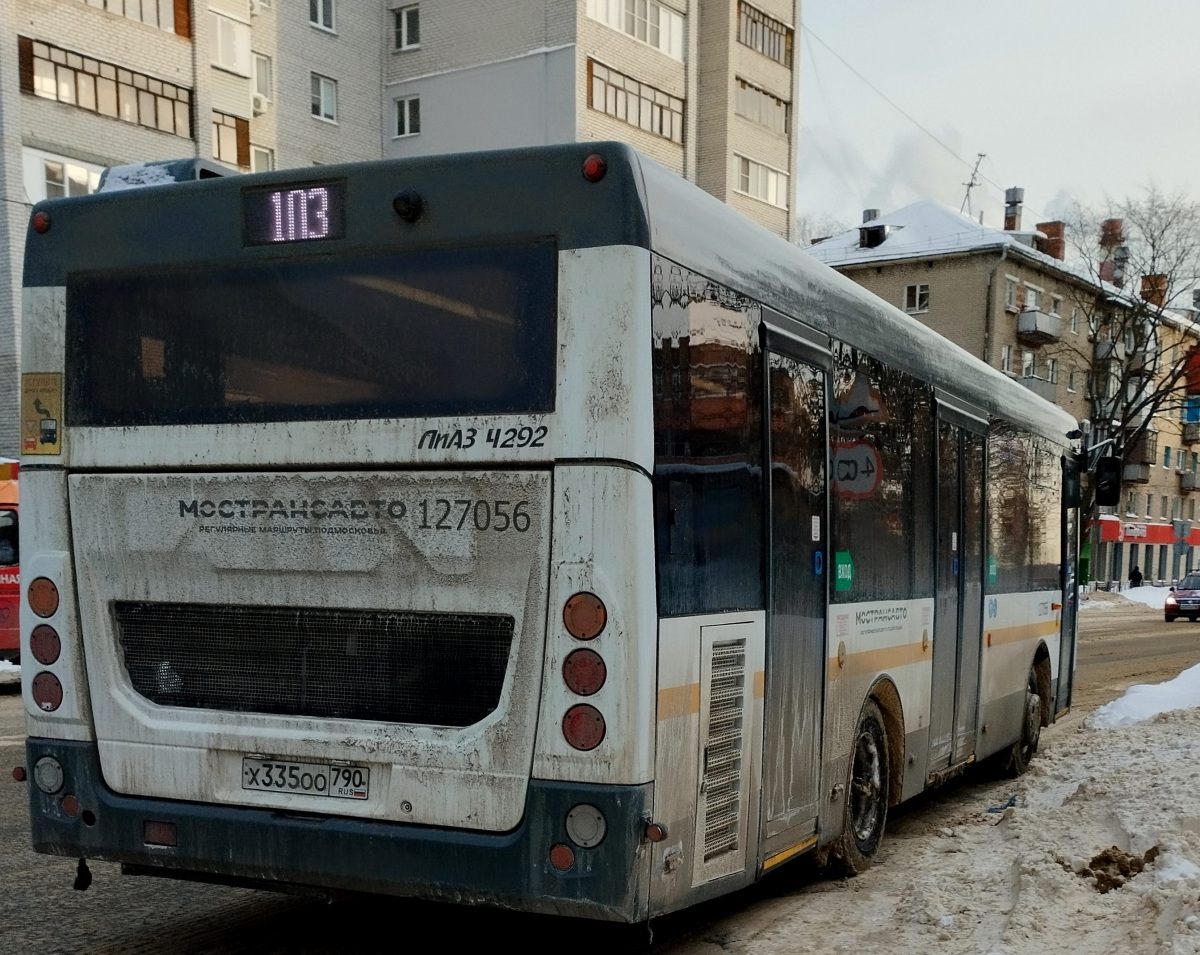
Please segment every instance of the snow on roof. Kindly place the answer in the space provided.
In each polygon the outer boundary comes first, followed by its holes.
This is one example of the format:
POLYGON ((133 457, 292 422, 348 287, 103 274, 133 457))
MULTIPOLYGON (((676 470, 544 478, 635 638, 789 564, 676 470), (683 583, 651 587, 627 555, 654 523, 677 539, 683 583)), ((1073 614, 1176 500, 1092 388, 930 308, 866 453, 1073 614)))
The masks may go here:
POLYGON ((106 168, 103 183, 98 191, 108 191, 146 186, 169 184, 177 181, 170 162, 140 162, 106 168))

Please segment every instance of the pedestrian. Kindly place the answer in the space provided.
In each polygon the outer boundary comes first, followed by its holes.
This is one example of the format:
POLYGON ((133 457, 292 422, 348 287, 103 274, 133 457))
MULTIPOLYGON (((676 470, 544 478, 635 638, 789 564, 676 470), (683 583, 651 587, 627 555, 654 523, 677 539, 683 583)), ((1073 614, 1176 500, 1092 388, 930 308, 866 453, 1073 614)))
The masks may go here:
POLYGON ((1131 588, 1136 588, 1142 586, 1143 576, 1136 564, 1129 573, 1129 582, 1131 588))

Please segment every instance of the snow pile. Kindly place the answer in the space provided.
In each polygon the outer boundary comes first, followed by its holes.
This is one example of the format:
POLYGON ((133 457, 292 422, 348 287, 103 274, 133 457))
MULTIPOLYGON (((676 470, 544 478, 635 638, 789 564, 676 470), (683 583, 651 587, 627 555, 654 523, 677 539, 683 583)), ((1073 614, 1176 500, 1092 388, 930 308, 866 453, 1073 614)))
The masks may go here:
POLYGON ((19 684, 21 671, 20 667, 6 660, 0 659, 0 686, 12 684, 19 684))
POLYGON ((1142 586, 1122 591, 1121 595, 1128 600, 1136 603, 1140 603, 1154 610, 1163 610, 1166 598, 1170 591, 1170 587, 1162 587, 1142 586))
POLYGON ((1162 713, 1182 709, 1194 709, 1200 707, 1200 663, 1184 671, 1174 679, 1163 684, 1131 686, 1122 697, 1093 711, 1088 717, 1087 724, 1095 728, 1107 728, 1130 725, 1148 720, 1162 713))
POLYGON ((110 167, 106 171, 98 191, 110 191, 147 186, 172 184, 177 181, 173 168, 176 161, 150 163, 134 163, 110 167))
MULTIPOLYGON (((1200 951, 1200 709, 1163 712, 1139 722, 1106 730, 1073 721, 1043 731, 1042 746, 1025 777, 999 780, 979 770, 970 781, 951 785, 906 811, 894 811, 876 866, 849 881, 826 876, 784 876, 765 897, 708 928, 704 942, 749 955, 885 952, 926 952, 949 955, 1044 955, 1050 951, 1082 955, 1197 955, 1200 951)), ((1182 685, 1200 685, 1200 677, 1192 670, 1156 690, 1163 699, 1183 700, 1182 685)), ((693 945, 679 952, 717 951, 693 945)))

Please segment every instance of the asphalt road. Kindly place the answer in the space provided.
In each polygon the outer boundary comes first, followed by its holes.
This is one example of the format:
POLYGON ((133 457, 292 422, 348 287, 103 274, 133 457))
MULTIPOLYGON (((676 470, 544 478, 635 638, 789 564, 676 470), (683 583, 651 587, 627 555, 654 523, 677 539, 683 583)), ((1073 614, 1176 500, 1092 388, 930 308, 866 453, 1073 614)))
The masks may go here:
MULTIPOLYGON (((388 899, 348 899, 332 904, 249 890, 122 876, 115 864, 91 863, 94 881, 89 892, 73 892, 74 861, 36 855, 28 847, 27 786, 12 781, 8 770, 24 761, 24 716, 17 694, 0 695, 0 952, 179 955, 184 953, 266 955, 343 955, 431 949, 423 939, 436 937, 438 947, 491 949, 516 943, 524 950, 570 949, 573 953, 635 951, 645 946, 646 930, 492 911, 388 899)), ((1131 683, 1163 681, 1200 660, 1200 623, 1165 624, 1160 614, 1138 608, 1088 610, 1083 613, 1073 714, 1046 733, 1064 732, 1091 708, 1116 697, 1131 683)), ((790 866, 751 890, 654 922, 655 951, 670 953, 717 951, 704 932, 718 920, 739 919, 741 912, 761 912, 763 898, 782 897, 824 877, 802 863, 790 866)), ((967 777, 944 795, 933 793, 896 815, 896 826, 921 813, 923 801, 963 797, 965 789, 977 784, 967 777)))

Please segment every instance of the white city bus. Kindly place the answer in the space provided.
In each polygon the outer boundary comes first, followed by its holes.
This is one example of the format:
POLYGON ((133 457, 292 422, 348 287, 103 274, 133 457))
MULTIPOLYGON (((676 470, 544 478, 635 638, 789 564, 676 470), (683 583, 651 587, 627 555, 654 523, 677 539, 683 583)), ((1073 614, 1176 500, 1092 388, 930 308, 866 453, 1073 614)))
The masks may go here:
POLYGON ((636 922, 737 888, 810 851, 859 871, 877 851, 888 808, 991 755, 1022 771, 1044 725, 1068 706, 1073 668, 1076 513, 1064 504, 1061 462, 1074 421, 1050 404, 626 146, 608 143, 361 164, 130 188, 37 205, 28 235, 23 309, 22 646, 33 844, 44 853, 121 862, 126 871, 257 886, 390 893, 636 922))

